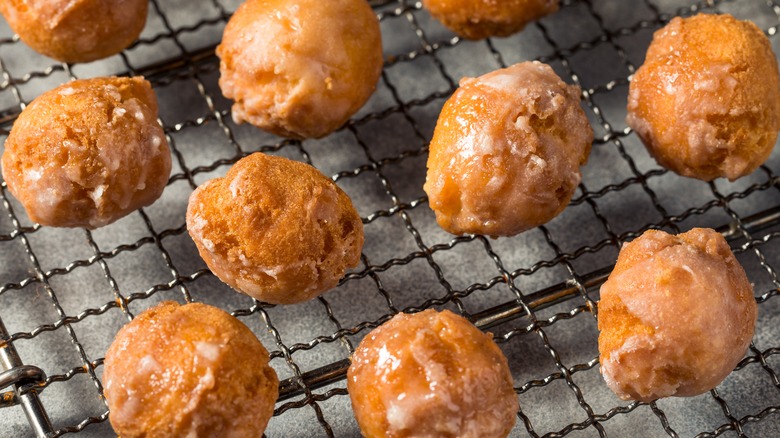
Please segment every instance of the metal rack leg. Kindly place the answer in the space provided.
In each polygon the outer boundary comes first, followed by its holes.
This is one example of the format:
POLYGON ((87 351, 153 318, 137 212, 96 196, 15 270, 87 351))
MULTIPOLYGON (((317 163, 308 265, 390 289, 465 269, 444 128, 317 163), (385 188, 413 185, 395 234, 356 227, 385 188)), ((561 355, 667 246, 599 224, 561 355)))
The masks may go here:
MULTIPOLYGON (((36 436, 42 438, 49 436, 53 430, 51 423, 36 391, 31 390, 19 396, 19 382, 13 385, 17 397, 36 436)), ((0 317, 0 363, 3 372, 24 367, 24 365, 21 359, 13 345, 5 343, 9 335, 0 317)))

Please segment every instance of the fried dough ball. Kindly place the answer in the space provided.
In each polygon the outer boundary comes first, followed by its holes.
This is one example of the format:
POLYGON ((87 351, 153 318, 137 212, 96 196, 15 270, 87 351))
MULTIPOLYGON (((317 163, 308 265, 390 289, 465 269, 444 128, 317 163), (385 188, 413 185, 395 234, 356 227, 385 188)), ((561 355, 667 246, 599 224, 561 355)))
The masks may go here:
POLYGON ((559 4, 559 0, 505 0, 501 1, 489 0, 423 0, 423 4, 433 17, 457 34, 468 39, 476 40, 495 36, 500 37, 508 36, 520 31, 529 23, 557 11, 559 4))
POLYGON ((355 351, 349 368, 347 385, 356 419, 363 434, 366 438, 383 437, 393 438, 410 437, 506 437, 512 429, 519 406, 507 360, 490 335, 482 332, 465 319, 446 310, 441 312, 427 310, 416 314, 399 314, 367 335, 355 351))
POLYGON ((2 173, 10 191, 22 204, 31 220, 47 226, 97 228, 113 222, 137 209, 151 204, 161 195, 171 171, 171 157, 165 134, 157 121, 158 109, 156 97, 149 83, 141 77, 127 78, 109 77, 73 81, 42 94, 31 102, 17 118, 6 141, 2 161, 2 173))
POLYGON ((278 377, 269 364, 269 354, 252 332, 236 318, 217 308, 199 303, 182 305, 168 300, 145 311, 120 330, 106 354, 103 373, 104 393, 110 409, 109 419, 116 433, 123 438, 141 437, 230 436, 261 436, 273 412, 278 393, 278 377))
POLYGON ((119 53, 137 39, 146 24, 148 0, 1 0, 0 11, 13 31, 28 45, 37 52, 63 62, 73 63, 94 61, 119 53))
POLYGON ((231 113, 236 123, 247 122, 277 135, 296 138, 320 138, 340 127, 366 102, 375 89, 383 64, 381 36, 377 18, 366 0, 247 0, 236 11, 225 28, 222 41, 216 52, 220 59, 220 87, 225 97, 235 100, 231 113))
POLYGON ((348 268, 355 267, 359 262, 364 239, 362 222, 349 197, 335 184, 312 166, 285 158, 256 153, 239 160, 223 178, 212 179, 199 187, 191 195, 187 211, 187 228, 202 258, 215 275, 234 289, 265 302, 276 304, 291 304, 308 300, 335 286, 348 268))
POLYGON ((608 386, 622 399, 648 402, 661 397, 698 395, 715 387, 731 372, 744 355, 753 335, 757 314, 757 307, 750 282, 722 235, 710 229, 697 228, 676 236, 651 229, 621 249, 616 265, 608 280, 601 288, 598 323, 601 372, 608 386))
POLYGON ((702 14, 689 18, 675 18, 666 26, 655 33, 643 66, 636 72, 630 85, 627 122, 637 133, 659 164, 681 175, 707 181, 722 177, 734 180, 750 173, 767 160, 774 147, 780 125, 780 82, 776 58, 768 39, 756 25, 748 21, 740 21, 729 15, 713 15, 702 14))
POLYGON ((587 161, 593 138, 593 132, 579 102, 580 87, 565 84, 548 65, 537 62, 525 62, 481 76, 462 80, 459 88, 445 104, 439 117, 430 145, 427 177, 424 188, 439 225, 452 234, 476 233, 494 236, 511 236, 545 223, 560 213, 568 204, 581 178, 579 167, 587 161))

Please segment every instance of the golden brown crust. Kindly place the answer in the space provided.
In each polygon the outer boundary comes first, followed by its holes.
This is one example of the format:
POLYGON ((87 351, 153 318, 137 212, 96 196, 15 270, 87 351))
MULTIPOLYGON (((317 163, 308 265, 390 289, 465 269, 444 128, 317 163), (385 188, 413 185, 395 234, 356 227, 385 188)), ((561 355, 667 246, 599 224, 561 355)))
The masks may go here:
POLYGON ((96 228, 110 223, 141 207, 151 204, 161 195, 170 174, 171 158, 166 138, 157 120, 157 101, 150 84, 141 77, 129 78, 111 77, 72 81, 45 93, 33 100, 18 117, 6 141, 2 161, 2 170, 9 189, 24 206, 31 220, 48 226, 96 228))
POLYGON ((359 262, 364 239, 362 222, 349 197, 328 178, 311 166, 284 158, 256 153, 237 161, 224 178, 211 179, 191 194, 187 212, 187 227, 202 257, 212 271, 223 281, 235 289, 260 300, 276 304, 289 304, 308 300, 335 286, 348 268, 356 266, 359 262))
POLYGON ((665 27, 655 33, 643 66, 634 75, 630 87, 627 122, 636 131, 659 164, 681 175, 708 181, 721 176, 734 180, 752 172, 768 158, 774 146, 780 126, 780 85, 777 62, 768 39, 756 25, 748 21, 740 21, 729 15, 713 15, 702 14, 689 18, 675 18, 665 27))
POLYGON ((262 434, 272 414, 278 394, 278 378, 269 364, 269 354, 251 331, 238 320, 220 309, 200 303, 181 305, 174 302, 163 302, 139 315, 120 330, 106 354, 103 377, 105 394, 110 410, 110 421, 118 435, 124 438, 148 437, 221 436, 256 437, 262 434))
POLYGON ((520 31, 529 23, 558 10, 559 0, 423 0, 424 5, 431 15, 440 21, 447 27, 459 35, 469 39, 481 39, 496 36, 500 37, 507 36, 520 31))
POLYGON ((757 307, 750 282, 722 236, 713 230, 697 228, 677 236, 654 230, 648 231, 621 249, 616 266, 601 290, 598 324, 601 372, 610 388, 621 398, 648 401, 667 396, 693 396, 705 392, 719 384, 733 369, 743 356, 753 335, 757 313, 757 307))
POLYGON ((245 121, 277 135, 298 138, 317 138, 325 136, 339 127, 366 102, 374 90, 383 65, 381 36, 377 16, 364 0, 248 0, 239 7, 226 26, 217 54, 220 58, 220 87, 226 97, 235 101, 232 110, 234 119, 238 124, 245 121))
POLYGON ((439 224, 445 230, 455 234, 476 233, 494 236, 510 236, 548 222, 567 206, 581 179, 579 167, 587 161, 594 135, 579 101, 580 87, 565 84, 548 65, 536 62, 526 62, 492 72, 475 79, 467 78, 462 80, 459 88, 445 104, 439 117, 430 146, 427 177, 424 187, 439 224))
POLYGON ((352 363, 348 371, 347 385, 356 419, 364 436, 396 438, 407 437, 506 437, 513 427, 519 406, 507 360, 490 335, 483 333, 465 319, 448 311, 427 310, 416 314, 399 314, 367 335, 353 354, 352 363))
POLYGON ((0 11, 6 19, 9 25, 23 41, 36 51, 60 61, 72 63, 98 60, 118 53, 135 41, 142 31, 146 21, 148 5, 148 0, 0 0, 0 11))

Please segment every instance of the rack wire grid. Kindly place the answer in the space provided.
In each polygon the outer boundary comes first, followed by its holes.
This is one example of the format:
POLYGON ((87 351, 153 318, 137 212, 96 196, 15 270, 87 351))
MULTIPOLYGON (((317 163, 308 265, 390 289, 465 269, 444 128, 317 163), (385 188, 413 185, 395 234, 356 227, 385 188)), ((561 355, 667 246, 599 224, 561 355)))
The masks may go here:
POLYGON ((490 332, 509 359, 520 407, 512 436, 780 436, 780 316, 777 268, 780 264, 780 152, 753 174, 734 182, 706 183, 682 178, 659 168, 624 122, 629 78, 642 61, 653 32, 673 18, 702 12, 727 13, 753 21, 768 34, 777 53, 780 0, 703 1, 681 0, 563 0, 560 10, 508 38, 472 42, 461 40, 433 20, 418 1, 388 0, 371 2, 382 24, 386 62, 377 90, 367 105, 340 130, 321 140, 297 141, 275 137, 248 125, 235 125, 218 87, 218 62, 213 51, 238 0, 152 0, 147 25, 140 39, 122 54, 91 64, 64 65, 34 53, 2 23, 0 31, 0 123, 3 139, 26 103, 44 91, 72 79, 113 74, 147 76, 160 99, 160 116, 174 154, 174 170, 161 199, 112 225, 93 231, 44 227, 32 223, 2 183, 0 222, 0 353, 3 392, 0 402, 0 436, 112 436, 101 380, 103 357, 117 330, 141 311, 163 300, 202 301, 226 309, 250 327, 272 354, 271 364, 282 380, 278 402, 266 436, 358 436, 344 379, 350 353, 364 335, 397 312, 432 308, 454 310, 490 332), (531 58, 551 64, 564 80, 582 86, 582 103, 596 133, 592 154, 572 204, 549 224, 511 238, 490 239, 473 235, 454 237, 439 229, 422 190, 428 142, 441 106, 463 76, 474 76, 531 58), (699 397, 663 399, 649 404, 619 401, 607 388, 598 372, 596 314, 599 286, 609 273, 621 244, 654 227, 678 233, 696 226, 710 226, 724 233, 754 285, 759 314, 756 334, 744 359, 720 386, 699 397), (311 163, 329 176, 351 196, 365 223, 366 243, 359 267, 346 275, 337 288, 310 302, 286 306, 266 305, 229 290, 206 269, 183 225, 188 196, 199 183, 223 174, 240 158, 257 150, 311 163))

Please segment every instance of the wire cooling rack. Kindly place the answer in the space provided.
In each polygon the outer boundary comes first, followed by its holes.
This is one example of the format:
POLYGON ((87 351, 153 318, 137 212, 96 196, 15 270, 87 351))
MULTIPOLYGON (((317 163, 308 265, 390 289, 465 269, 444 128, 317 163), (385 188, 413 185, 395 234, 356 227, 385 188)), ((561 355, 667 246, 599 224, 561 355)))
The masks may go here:
POLYGON ((267 436, 358 436, 343 378, 351 351, 366 333, 398 311, 448 307, 491 331, 509 359, 521 407, 512 436, 780 436, 780 316, 777 268, 780 264, 780 228, 779 153, 753 174, 738 181, 707 183, 681 178, 659 168, 624 123, 628 80, 642 60, 653 32, 675 16, 700 12, 727 13, 758 23, 777 49, 780 3, 775 0, 710 1, 672 0, 564 0, 560 11, 510 38, 463 42, 430 18, 417 1, 383 0, 372 2, 382 27, 386 64, 375 96, 345 127, 325 139, 300 142, 274 137, 249 126, 233 124, 218 88, 218 61, 212 52, 238 0, 152 0, 147 26, 140 40, 122 54, 87 65, 58 64, 29 50, 3 23, 0 27, 0 132, 4 139, 16 116, 33 97, 70 79, 112 74, 146 75, 160 99, 160 115, 174 155, 174 172, 160 201, 111 225, 95 231, 53 229, 32 224, 2 183, 0 227, 0 365, 11 372, 0 374, 0 436, 112 436, 101 381, 104 353, 118 329, 143 310, 163 300, 203 301, 230 311, 253 330, 272 354, 271 362, 282 380, 279 399, 267 436), (493 240, 480 236, 451 237, 438 228, 422 191, 427 147, 439 110, 459 80, 531 58, 548 63, 567 81, 583 86, 583 105, 596 133, 592 155, 572 204, 549 224, 515 237, 493 240), (598 288, 610 271, 620 244, 653 227, 679 232, 696 226, 716 227, 727 237, 753 283, 759 307, 757 331, 747 355, 722 385, 701 397, 664 399, 651 404, 622 402, 609 392, 598 373, 596 315, 598 288), (288 306, 268 306, 231 291, 206 270, 186 232, 184 219, 187 197, 198 184, 224 173, 239 158, 256 150, 309 162, 331 176, 351 196, 365 223, 366 243, 360 267, 347 274, 336 289, 311 302, 288 306))

